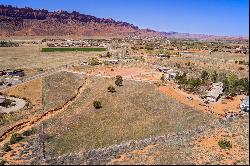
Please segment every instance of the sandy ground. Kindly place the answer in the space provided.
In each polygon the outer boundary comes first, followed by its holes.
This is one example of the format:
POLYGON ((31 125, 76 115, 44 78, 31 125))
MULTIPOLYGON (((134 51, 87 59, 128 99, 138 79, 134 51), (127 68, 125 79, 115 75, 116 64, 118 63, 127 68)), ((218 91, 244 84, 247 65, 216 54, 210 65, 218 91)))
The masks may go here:
POLYGON ((228 99, 224 99, 215 103, 211 103, 210 105, 212 106, 216 113, 223 114, 227 112, 234 112, 238 113, 240 111, 240 107, 239 107, 241 102, 241 98, 242 99, 246 96, 242 95, 238 95, 233 98, 233 100, 228 99))
POLYGON ((120 67, 101 67, 94 70, 91 74, 95 74, 93 75, 99 74, 103 76, 109 76, 114 77, 118 75, 120 75, 123 77, 125 77, 131 79, 140 79, 152 81, 157 81, 160 79, 161 73, 153 69, 145 67, 135 67, 137 66, 129 67, 124 67, 118 66, 120 67))
POLYGON ((93 74, 109 75, 112 76, 120 75, 122 76, 131 77, 141 74, 141 75, 145 73, 148 73, 149 71, 143 68, 132 67, 130 68, 123 68, 119 67, 113 68, 102 67, 104 68, 99 68, 94 71, 93 70, 93 74))
POLYGON ((42 78, 41 78, 22 84, 18 86, 12 87, 8 89, 5 91, 3 92, 7 95, 13 95, 21 98, 24 97, 30 101, 34 106, 34 109, 38 109, 41 108, 42 104, 42 78))
POLYGON ((200 164, 208 162, 211 160, 211 156, 216 156, 218 161, 219 159, 221 164, 230 165, 235 165, 235 163, 240 163, 242 159, 242 157, 246 157, 246 159, 248 155, 248 151, 243 148, 248 148, 246 147, 240 147, 238 141, 243 138, 242 137, 241 135, 237 135, 237 134, 230 135, 227 130, 223 129, 220 129, 217 135, 212 135, 199 138, 195 143, 196 146, 192 149, 200 153, 197 153, 197 159, 195 163, 200 164), (218 146, 218 141, 224 139, 226 136, 228 141, 229 139, 232 145, 232 148, 227 149, 223 149, 218 146))
MULTIPOLYGON (((14 150, 12 150, 8 152, 5 152, 7 153, 3 156, 3 160, 5 161, 9 161, 7 162, 13 164, 17 165, 28 164, 29 162, 29 160, 14 160, 16 159, 12 156, 19 155, 20 155, 20 153, 24 150, 23 145, 27 144, 27 142, 19 142, 21 143, 17 143, 9 146, 14 150)), ((30 149, 27 154, 23 156, 27 156, 32 154, 32 152, 30 149)))
POLYGON ((223 99, 223 102, 219 101, 215 103, 205 104, 199 96, 191 94, 189 94, 183 91, 172 85, 168 85, 164 86, 160 86, 159 89, 162 92, 168 96, 169 96, 184 104, 185 104, 197 110, 209 112, 217 116, 225 116, 229 111, 238 113, 240 110, 239 106, 241 102, 240 98, 241 99, 244 98, 244 95, 240 95, 233 98, 233 100, 227 99, 223 99), (193 97, 193 100, 190 100, 187 98, 188 96, 193 97))

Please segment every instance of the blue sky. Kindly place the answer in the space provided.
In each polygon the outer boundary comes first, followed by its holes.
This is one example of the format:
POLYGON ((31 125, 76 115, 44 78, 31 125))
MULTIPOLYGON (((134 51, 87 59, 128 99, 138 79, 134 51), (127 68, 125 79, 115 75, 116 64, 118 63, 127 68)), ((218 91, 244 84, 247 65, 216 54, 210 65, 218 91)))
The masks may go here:
POLYGON ((234 36, 245 35, 249 35, 249 0, 0 0, 0 4, 11 5, 22 7, 31 7, 37 9, 43 8, 52 11, 57 10, 78 11, 78 12, 104 18, 112 18, 116 20, 125 21, 133 24, 142 28, 148 28, 160 31, 173 31, 200 34, 227 35, 234 36))

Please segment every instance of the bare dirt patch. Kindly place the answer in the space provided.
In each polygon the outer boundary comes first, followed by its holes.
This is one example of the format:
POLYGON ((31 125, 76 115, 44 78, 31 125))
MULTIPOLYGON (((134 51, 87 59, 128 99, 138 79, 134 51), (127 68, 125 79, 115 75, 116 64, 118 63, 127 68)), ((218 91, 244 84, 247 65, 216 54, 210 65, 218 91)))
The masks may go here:
POLYGON ((244 96, 243 95, 239 95, 233 98, 233 100, 227 99, 223 99, 223 103, 221 100, 215 103, 204 104, 204 103, 200 97, 196 95, 192 94, 189 94, 177 88, 176 86, 170 84, 168 85, 159 87, 159 91, 170 97, 175 99, 180 102, 189 106, 195 109, 196 110, 203 111, 211 113, 216 116, 221 117, 225 116, 228 112, 234 112, 238 113, 240 112, 240 108, 239 107, 241 102, 240 98, 241 100, 244 96), (189 100, 187 97, 189 96, 193 98, 193 100, 189 100))
POLYGON ((4 91, 8 96, 12 95, 21 98, 25 98, 29 100, 33 105, 35 110, 40 109, 42 106, 42 83, 43 79, 42 78, 38 78, 38 79, 30 81, 26 83, 22 84, 18 86, 12 87, 4 91))

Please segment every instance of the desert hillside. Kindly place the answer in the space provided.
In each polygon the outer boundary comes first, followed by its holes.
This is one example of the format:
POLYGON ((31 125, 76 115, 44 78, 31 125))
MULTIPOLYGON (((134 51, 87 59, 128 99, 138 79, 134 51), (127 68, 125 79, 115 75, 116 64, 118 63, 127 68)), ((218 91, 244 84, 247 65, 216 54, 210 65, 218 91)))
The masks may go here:
POLYGON ((35 10, 31 8, 20 8, 9 6, 0 5, 0 36, 59 36, 72 35, 95 36, 103 35, 112 36, 125 34, 137 31, 139 28, 131 24, 125 22, 117 21, 110 19, 99 18, 92 16, 78 13, 74 11, 70 13, 66 11, 60 11, 50 12, 47 10, 35 10))

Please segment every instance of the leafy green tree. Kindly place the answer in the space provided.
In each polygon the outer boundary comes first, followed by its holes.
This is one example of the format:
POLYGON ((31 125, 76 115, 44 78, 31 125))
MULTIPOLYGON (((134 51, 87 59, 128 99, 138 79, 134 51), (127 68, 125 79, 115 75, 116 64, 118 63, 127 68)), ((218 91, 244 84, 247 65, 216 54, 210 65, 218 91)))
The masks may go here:
POLYGON ((238 88, 239 83, 237 75, 233 74, 231 74, 227 77, 226 78, 223 83, 224 89, 224 91, 226 95, 235 96, 238 88))
POLYGON ((239 91, 243 90, 245 94, 245 95, 249 95, 249 80, 246 78, 242 78, 238 80, 238 89, 239 91))
POLYGON ((213 83, 219 82, 218 81, 218 75, 217 71, 213 71, 212 76, 211 75, 212 79, 211 77, 213 83))
POLYGON ((201 78, 203 82, 207 81, 209 77, 209 73, 207 71, 203 70, 201 74, 201 78))
POLYGON ((202 80, 201 80, 198 78, 192 78, 194 77, 191 78, 188 80, 189 88, 192 92, 193 91, 199 86, 202 84, 202 80))

